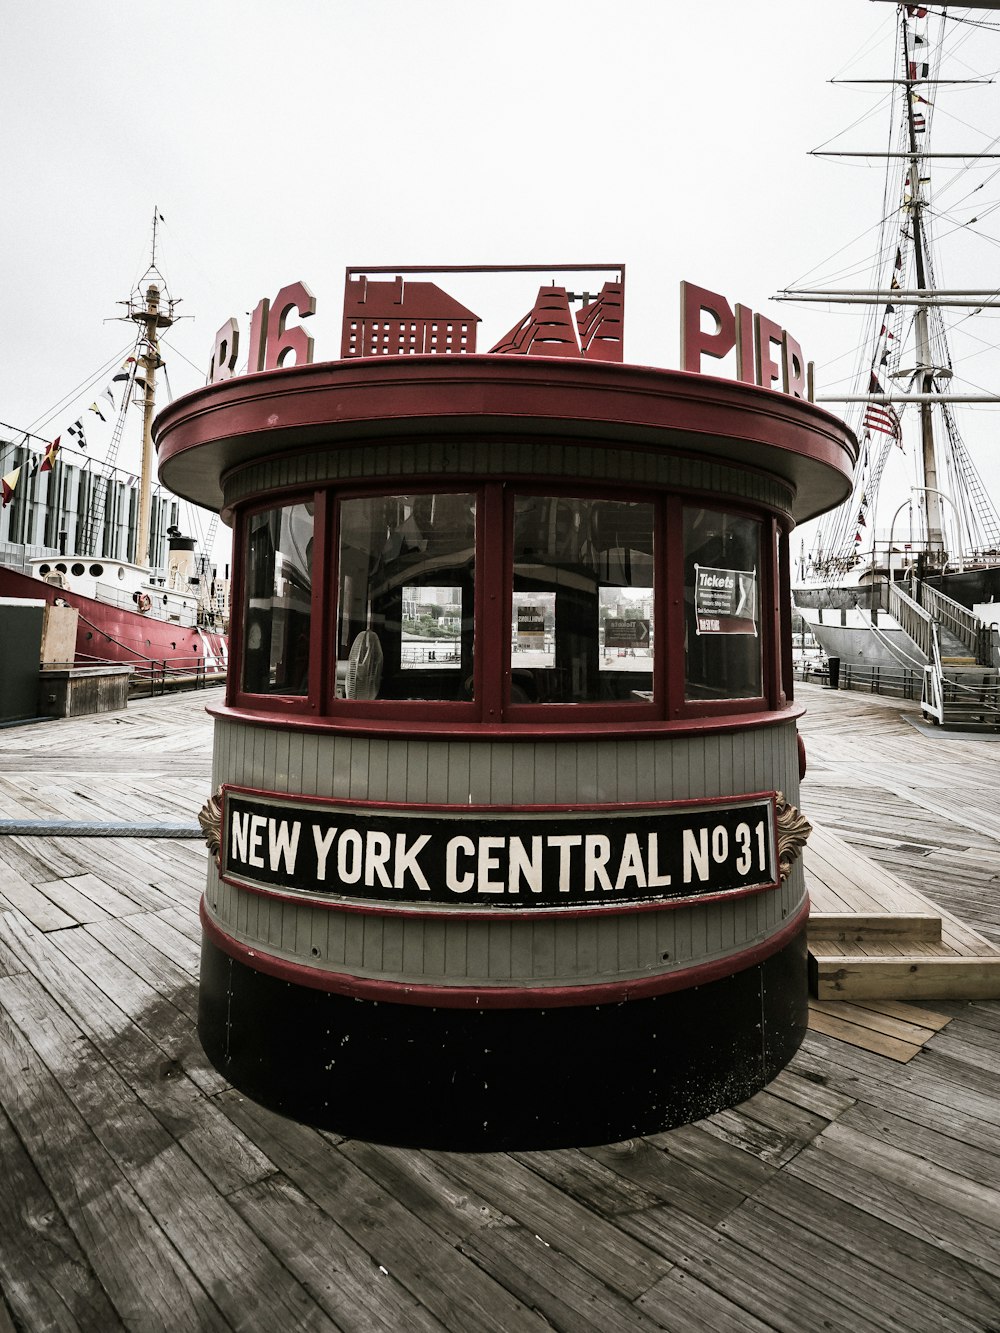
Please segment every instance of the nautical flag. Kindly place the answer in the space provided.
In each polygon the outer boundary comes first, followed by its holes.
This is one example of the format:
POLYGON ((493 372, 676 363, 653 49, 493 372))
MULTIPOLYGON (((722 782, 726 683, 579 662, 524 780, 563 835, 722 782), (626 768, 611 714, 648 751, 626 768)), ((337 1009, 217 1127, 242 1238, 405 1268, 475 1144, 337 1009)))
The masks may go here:
POLYGON ((863 541, 860 531, 856 531, 854 540, 855 544, 859 544, 863 541))
POLYGON ((21 467, 20 465, 6 475, 0 478, 0 485, 2 485, 2 507, 5 508, 11 500, 20 475, 21 467))
POLYGON ((81 418, 67 429, 67 434, 75 437, 80 448, 85 451, 87 447, 87 442, 81 418))
POLYGON ((98 415, 102 422, 106 422, 106 418, 102 410, 98 405, 97 402, 93 402, 88 409, 98 415))
POLYGON ((116 406, 113 392, 109 384, 100 396, 107 399, 114 410, 116 406))
POLYGON ((913 128, 915 133, 924 133, 926 126, 925 118, 922 113, 913 113, 913 128))
POLYGON ((44 472, 52 470, 56 455, 60 447, 60 443, 61 437, 57 437, 49 446, 40 465, 39 471, 44 472))
MULTIPOLYGON (((897 247, 894 264, 895 269, 900 269, 902 266, 902 255, 901 248, 897 247)), ((909 180, 907 177, 906 185, 908 186, 909 180)))
POLYGON ((920 62, 910 61, 908 64, 908 76, 909 80, 923 79, 928 77, 929 67, 928 62, 920 62))
POLYGON ((112 379, 112 383, 117 382, 125 382, 129 380, 134 373, 133 368, 136 364, 136 358, 130 356, 123 362, 119 371, 112 379))
POLYGON ((901 436, 900 424, 896 414, 892 407, 888 405, 869 404, 865 411, 863 424, 866 429, 874 430, 891 436, 899 442, 901 436))
POLYGON ((859 514, 857 522, 859 527, 862 527, 866 526, 866 521, 862 510, 859 514))
POLYGON ((907 15, 912 18, 921 19, 926 18, 928 11, 926 7, 918 5, 906 5, 907 15))

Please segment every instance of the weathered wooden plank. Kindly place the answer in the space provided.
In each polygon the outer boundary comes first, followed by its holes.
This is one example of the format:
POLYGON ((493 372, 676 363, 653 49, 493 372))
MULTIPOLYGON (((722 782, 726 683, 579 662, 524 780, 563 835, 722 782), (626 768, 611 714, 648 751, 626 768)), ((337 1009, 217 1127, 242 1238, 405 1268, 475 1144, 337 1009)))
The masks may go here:
POLYGON ((985 999, 1000 998, 1000 956, 985 958, 954 957, 920 958, 914 956, 891 959, 852 956, 826 958, 812 954, 816 969, 816 993, 819 999, 843 999, 884 997, 902 999, 970 998, 985 999))
POLYGON ((21 1329, 122 1328, 121 1322, 97 1278, 86 1255, 66 1223, 5 1113, 0 1113, 0 1251, 0 1328, 14 1329, 3 1303, 4 1297, 21 1329))
POLYGON ((280 1173, 237 1192, 230 1202, 276 1254, 280 1252, 302 1286, 336 1323, 338 1328, 353 1333, 396 1333, 403 1328, 414 1333, 442 1333, 447 1327, 428 1311, 397 1277, 379 1264, 339 1226, 334 1218, 315 1204, 280 1173))
POLYGON ((896 1038, 904 1042, 921 1045, 941 1030, 940 1026, 933 1028, 877 1010, 867 1009, 849 1002, 839 1001, 822 1001, 812 1000, 809 1007, 810 1016, 822 1014, 862 1028, 896 1038))
MULTIPOLYGON (((703 1213, 700 1198, 700 1186, 703 1178, 718 1182, 741 1197, 752 1195, 771 1178, 776 1168, 712 1134, 705 1132, 704 1120, 645 1137, 643 1141, 675 1163, 691 1168, 690 1182, 698 1197, 694 1210, 681 1208, 707 1221, 720 1215, 724 1216, 733 1202, 731 1193, 721 1196, 722 1212, 703 1213)), ((636 1180, 641 1183, 643 1176, 640 1170, 636 1180)))
POLYGON ((896 1061, 907 1062, 921 1051, 922 1042, 902 1039, 870 1028, 818 1009, 810 1009, 809 1025, 811 1029, 896 1061))
POLYGON ((225 1093, 218 1098, 227 1115, 257 1143, 296 1186, 370 1255, 374 1266, 383 1268, 411 1291, 418 1291, 420 1303, 449 1329, 475 1328, 483 1333, 504 1333, 513 1328, 529 1333, 549 1333, 549 1326, 470 1260, 465 1258, 345 1157, 314 1130, 289 1122, 234 1094, 225 1093))
POLYGON ((509 1155, 442 1154, 435 1151, 428 1156, 453 1179, 483 1194, 523 1227, 590 1268, 591 1273, 630 1300, 635 1298, 661 1274, 664 1265, 657 1255, 632 1240, 611 1221, 591 1211, 509 1155))
POLYGON ((60 1085, 97 1140, 161 1228, 195 1279, 211 1292, 218 1307, 231 1323, 239 1324, 243 1316, 239 1286, 243 1272, 254 1271, 259 1278, 255 1305, 262 1323, 320 1330, 336 1328, 289 1273, 223 1198, 203 1172, 124 1081, 82 1036, 80 1030, 32 977, 0 979, 0 1000, 33 1048, 60 1081, 60 1085))
POLYGON ((768 1102, 768 1094, 758 1094, 753 1098, 732 1109, 724 1110, 706 1118, 701 1124, 706 1133, 712 1134, 773 1166, 781 1166, 797 1154, 828 1122, 821 1118, 772 1096, 768 1102), (784 1108, 769 1114, 769 1106, 784 1108))
POLYGON ((656 1333, 663 1325, 595 1277, 585 1267, 569 1258, 557 1248, 522 1227, 480 1229, 462 1243, 462 1250, 491 1272, 527 1306, 540 1312, 553 1328, 596 1333, 656 1333))
POLYGON ((871 1137, 840 1121, 833 1124, 791 1167, 796 1175, 799 1162, 811 1161, 814 1153, 836 1162, 838 1169, 849 1168, 866 1173, 873 1192, 882 1183, 898 1199, 920 1197, 922 1209, 934 1208, 935 1230, 939 1237, 968 1250, 968 1256, 997 1276, 1000 1271, 1000 1191, 884 1142, 877 1143, 871 1137))
MULTIPOLYGON (((558 1189, 596 1213, 612 1218, 622 1212, 656 1205, 662 1201, 662 1196, 648 1185, 641 1185, 633 1178, 614 1169, 616 1163, 621 1160, 621 1153, 611 1149, 593 1152, 564 1149, 559 1151, 511 1153, 511 1158, 540 1176, 558 1189)), ((633 1141, 629 1141, 627 1152, 633 1151, 633 1141)), ((706 1195, 710 1187, 706 1185, 706 1195)))
POLYGON ((885 1087, 926 1100, 933 1107, 954 1110, 957 1117, 967 1116, 986 1125, 1000 1126, 1000 1095, 997 1090, 995 1076, 989 1076, 980 1087, 973 1085, 963 1068, 943 1057, 935 1058, 931 1043, 924 1047, 920 1059, 907 1064, 887 1065, 885 1059, 859 1048, 808 1033, 794 1061, 795 1068, 806 1068, 820 1076, 854 1084, 865 1079, 864 1087, 885 1087))
POLYGON ((860 942, 870 939, 880 940, 886 937, 899 941, 923 940, 939 941, 941 937, 941 919, 939 914, 925 913, 861 913, 811 912, 809 920, 809 941, 825 939, 860 942))
POLYGON ((655 1139, 637 1138, 614 1144, 590 1147, 584 1150, 587 1155, 596 1158, 616 1173, 630 1179, 646 1191, 656 1195, 660 1203, 666 1203, 687 1215, 712 1225, 739 1203, 743 1196, 742 1189, 735 1188, 718 1173, 709 1172, 662 1151, 658 1145, 661 1139, 658 1135, 655 1139))
MULTIPOLYGON (((902 1278, 897 1265, 878 1261, 871 1249, 861 1253, 856 1247, 844 1248, 828 1234, 824 1237, 823 1292, 854 1313, 855 1328, 889 1330, 893 1333, 956 1333, 981 1329, 981 1325, 957 1312, 946 1291, 936 1295, 913 1287, 909 1276, 902 1278)), ((719 1231, 768 1267, 775 1265, 793 1275, 813 1271, 817 1237, 798 1220, 787 1217, 776 1202, 784 1195, 772 1195, 770 1208, 753 1199, 720 1224, 719 1231)))
MULTIPOLYGON (((894 1148, 924 1159, 951 1172, 994 1190, 1000 1189, 1000 1156, 984 1143, 974 1144, 956 1136, 911 1120, 907 1116, 903 1107, 897 1107, 898 1113, 884 1106, 876 1107, 859 1102, 839 1120, 840 1124, 894 1148)), ((993 1223, 1000 1230, 1000 1214, 993 1223)))
POLYGON ((772 1212, 780 1215, 812 1237, 815 1254, 824 1270, 828 1247, 835 1247, 846 1254, 841 1262, 849 1273, 855 1259, 871 1264, 918 1293, 925 1293, 950 1310, 958 1329, 966 1319, 977 1329, 990 1326, 1000 1305, 1000 1280, 942 1250, 931 1242, 847 1200, 835 1198, 822 1189, 785 1171, 774 1177, 742 1210, 746 1215, 760 1214, 763 1233, 768 1233, 772 1212))
POLYGON ((42 931, 65 929, 77 925, 75 919, 59 908, 48 898, 29 883, 13 872, 0 868, 0 908, 15 909, 42 931))
POLYGON ((791 1274, 772 1263, 766 1264, 721 1233, 677 1215, 673 1210, 661 1206, 623 1219, 623 1224, 632 1234, 674 1261, 675 1267, 637 1300, 637 1307, 656 1314, 666 1329, 678 1327, 691 1333, 702 1327, 715 1327, 715 1323, 673 1322, 677 1287, 681 1272, 700 1289, 710 1290, 749 1320, 745 1327, 762 1327, 789 1333, 857 1333, 857 1316, 821 1287, 822 1279, 814 1273, 791 1274))
MULTIPOLYGON (((216 1306, 193 1276, 152 1215, 123 1176, 116 1161, 98 1141, 48 1069, 4 1011, 0 993, 0 1100, 48 1189, 78 1241, 121 1320, 133 1326, 153 1329, 222 1330, 227 1327, 216 1306)), ((1 992, 24 977, 0 981, 1 992)))
MULTIPOLYGON (((933 1009, 901 1001, 870 999, 864 999, 850 1002, 852 1009, 887 1015, 932 1031, 940 1031, 952 1021, 952 1015, 941 1011, 941 1005, 933 1009)), ((949 1002, 941 1002, 944 1006, 949 1002)))

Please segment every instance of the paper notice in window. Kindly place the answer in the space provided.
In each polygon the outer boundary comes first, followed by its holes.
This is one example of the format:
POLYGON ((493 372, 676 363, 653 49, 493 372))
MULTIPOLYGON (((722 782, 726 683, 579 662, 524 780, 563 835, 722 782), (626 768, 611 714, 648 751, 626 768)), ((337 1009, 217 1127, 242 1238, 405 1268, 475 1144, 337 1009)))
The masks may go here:
POLYGON ((697 635, 728 634, 757 634, 757 570, 744 571, 695 565, 695 615, 697 635))

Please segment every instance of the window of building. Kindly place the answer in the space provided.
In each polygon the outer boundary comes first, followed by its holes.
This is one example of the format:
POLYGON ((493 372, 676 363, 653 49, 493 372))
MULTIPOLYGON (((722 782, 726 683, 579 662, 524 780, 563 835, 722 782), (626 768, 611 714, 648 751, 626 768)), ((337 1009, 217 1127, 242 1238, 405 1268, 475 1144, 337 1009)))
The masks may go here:
POLYGON ((760 602, 761 524, 756 520, 704 508, 685 507, 684 516, 685 699, 710 701, 760 697, 763 692, 760 602))
POLYGON ((308 694, 314 522, 312 503, 298 503, 251 515, 248 521, 245 554, 245 594, 243 620, 243 689, 251 693, 299 696, 308 694))
POLYGON ((473 698, 476 503, 474 495, 440 493, 367 497, 343 500, 339 510, 339 590, 336 629, 336 695, 344 699, 467 701, 473 698))
POLYGON ((520 496, 514 502, 513 575, 511 633, 511 703, 647 703, 652 699, 654 659, 654 505, 614 500, 520 496))

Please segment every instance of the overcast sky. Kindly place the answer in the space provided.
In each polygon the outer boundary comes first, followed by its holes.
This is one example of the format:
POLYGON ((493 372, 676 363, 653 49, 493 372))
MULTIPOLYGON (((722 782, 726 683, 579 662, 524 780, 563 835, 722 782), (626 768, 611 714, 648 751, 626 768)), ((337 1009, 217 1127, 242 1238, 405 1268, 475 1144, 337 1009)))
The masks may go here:
MULTIPOLYGON (((132 328, 113 319, 148 264, 153 205, 163 214, 158 260, 183 318, 166 335, 170 389, 175 397, 203 382, 216 328, 299 278, 317 294, 316 360, 336 358, 345 265, 624 261, 627 265, 626 360, 677 366, 678 284, 685 277, 772 316, 791 330, 817 365, 818 392, 835 391, 855 366, 856 315, 847 309, 774 305, 772 294, 806 276, 813 283, 840 269, 864 270, 884 198, 880 170, 811 158, 808 151, 834 138, 844 148, 882 148, 889 133, 880 89, 831 87, 829 78, 886 76, 893 57, 894 6, 864 0, 726 0, 682 5, 660 0, 506 0, 502 5, 449 0, 202 0, 126 6, 101 0, 35 0, 5 10, 0 120, 5 205, 0 218, 0 420, 50 438, 71 423, 102 386, 100 374, 131 342, 132 328)), ((975 200, 962 202, 971 185, 949 191, 957 211, 938 230, 966 222, 937 275, 944 286, 1000 283, 1000 178, 984 169, 975 200)), ((935 135, 982 151, 1000 130, 997 86, 939 96, 935 135)), ((963 391, 997 387, 997 319, 987 319, 954 353, 971 358, 963 391)), ((956 77, 993 73, 1000 64, 998 29, 967 28, 950 69, 956 77)), ((996 411, 971 412, 966 434, 996 499, 1000 497, 996 411)), ((495 315, 504 333, 534 302, 530 283, 495 315)))

